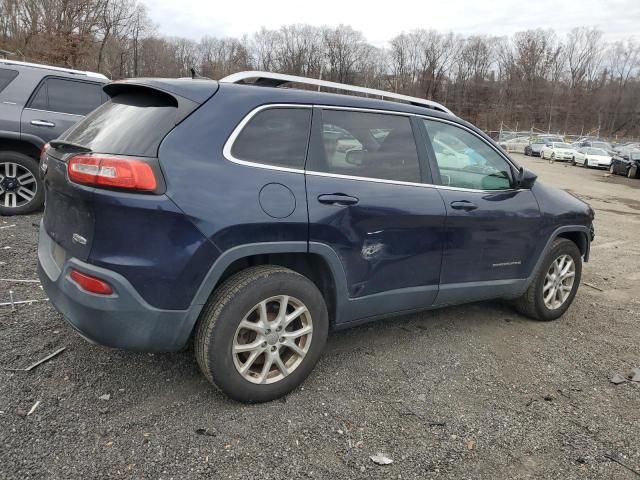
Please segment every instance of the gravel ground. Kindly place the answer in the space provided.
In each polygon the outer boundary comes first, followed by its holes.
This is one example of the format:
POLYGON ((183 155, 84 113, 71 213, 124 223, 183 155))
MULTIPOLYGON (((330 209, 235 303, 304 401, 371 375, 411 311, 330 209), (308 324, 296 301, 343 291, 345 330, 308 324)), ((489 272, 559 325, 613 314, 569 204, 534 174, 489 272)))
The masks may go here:
MULTIPOLYGON (((163 478, 274 478, 484 478, 632 479, 640 477, 640 383, 611 384, 609 378, 640 366, 640 181, 608 176, 603 172, 516 156, 545 182, 568 189, 588 200, 596 210, 596 238, 583 281, 573 306, 561 320, 544 324, 521 317, 504 304, 488 302, 395 318, 331 335, 324 357, 304 386, 280 401, 250 407, 229 401, 210 386, 198 370, 192 351, 162 355, 123 352, 92 345, 82 340, 46 302, 0 310, 0 478, 163 478), (27 373, 4 370, 23 367, 64 346, 63 354, 27 373), (394 462, 380 467, 369 459, 380 451, 394 462), (25 416, 38 401, 35 412, 25 416)), ((35 279, 38 214, 19 218, 0 218, 0 278, 35 279)), ((11 288, 16 300, 44 298, 38 284, 0 282, 0 303, 8 301, 11 288)))

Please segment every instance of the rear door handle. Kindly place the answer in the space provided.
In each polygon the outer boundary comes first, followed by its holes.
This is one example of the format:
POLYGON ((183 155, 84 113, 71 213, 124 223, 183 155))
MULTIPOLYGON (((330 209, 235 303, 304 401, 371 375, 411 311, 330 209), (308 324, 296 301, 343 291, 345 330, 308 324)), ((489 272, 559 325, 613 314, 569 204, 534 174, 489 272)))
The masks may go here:
POLYGON ((450 204, 453 209, 469 211, 474 210, 478 208, 478 206, 472 202, 465 200, 461 200, 463 201, 455 201, 450 204))
POLYGON ((358 198, 339 193, 334 194, 324 194, 318 196, 318 201, 323 204, 334 205, 341 205, 345 206, 358 204, 359 200, 358 198))
POLYGON ((39 120, 32 120, 30 123, 35 126, 50 127, 50 128, 55 127, 55 123, 49 121, 39 120))

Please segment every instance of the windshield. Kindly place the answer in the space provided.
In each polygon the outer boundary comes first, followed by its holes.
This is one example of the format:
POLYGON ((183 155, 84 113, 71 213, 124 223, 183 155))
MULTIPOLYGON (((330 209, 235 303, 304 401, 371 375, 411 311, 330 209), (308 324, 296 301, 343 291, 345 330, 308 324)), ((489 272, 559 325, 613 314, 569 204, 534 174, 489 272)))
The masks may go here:
POLYGON ((570 149, 571 147, 572 146, 566 143, 553 143, 553 147, 555 148, 566 149, 570 149))
POLYGON ((631 152, 630 155, 630 159, 635 160, 640 160, 640 152, 631 152))
POLYGON ((607 152, 605 150, 598 148, 589 148, 588 150, 587 148, 587 153, 591 155, 596 155, 607 156, 607 152))
POLYGON ((609 150, 612 148, 611 145, 605 142, 592 142, 592 146, 597 148, 600 149, 609 150))

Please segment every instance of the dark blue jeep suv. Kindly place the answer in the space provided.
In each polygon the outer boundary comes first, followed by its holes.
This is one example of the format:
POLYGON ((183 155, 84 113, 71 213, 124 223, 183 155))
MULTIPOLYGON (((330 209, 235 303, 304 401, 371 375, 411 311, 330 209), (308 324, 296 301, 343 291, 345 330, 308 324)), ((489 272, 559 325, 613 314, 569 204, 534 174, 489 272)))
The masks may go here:
POLYGON ((41 173, 47 195, 38 251, 40 279, 53 304, 83 337, 114 348, 154 351, 180 351, 193 336, 198 363, 210 381, 235 400, 250 402, 268 401, 288 393, 306 378, 320 357, 329 331, 392 315, 487 299, 509 299, 523 313, 537 320, 555 320, 569 308, 579 285, 583 260, 588 261, 594 213, 589 206, 568 193, 536 183, 534 174, 516 165, 490 138, 437 103, 380 91, 263 72, 245 72, 217 81, 198 79, 136 79, 111 83, 103 87, 110 100, 49 145, 41 157, 41 173), (288 83, 319 86, 389 99, 315 92, 309 89, 276 88, 288 83))

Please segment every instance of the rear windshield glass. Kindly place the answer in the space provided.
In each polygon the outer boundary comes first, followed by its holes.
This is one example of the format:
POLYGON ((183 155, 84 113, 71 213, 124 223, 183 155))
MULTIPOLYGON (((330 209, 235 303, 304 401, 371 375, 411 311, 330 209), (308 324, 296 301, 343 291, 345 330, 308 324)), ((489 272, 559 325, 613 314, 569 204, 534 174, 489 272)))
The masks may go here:
POLYGON ((13 80, 17 77, 18 73, 17 71, 8 69, 0 68, 0 92, 2 92, 11 82, 13 80))
POLYGON ((66 134, 62 139, 89 148, 95 153, 105 153, 151 157, 156 156, 159 145, 164 137, 175 125, 177 110, 177 103, 174 98, 168 95, 151 91, 140 91, 133 93, 123 93, 114 97, 93 112, 66 134))

